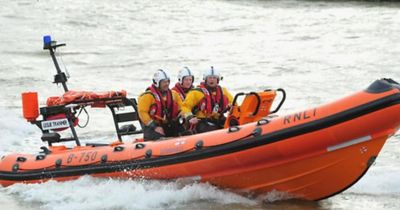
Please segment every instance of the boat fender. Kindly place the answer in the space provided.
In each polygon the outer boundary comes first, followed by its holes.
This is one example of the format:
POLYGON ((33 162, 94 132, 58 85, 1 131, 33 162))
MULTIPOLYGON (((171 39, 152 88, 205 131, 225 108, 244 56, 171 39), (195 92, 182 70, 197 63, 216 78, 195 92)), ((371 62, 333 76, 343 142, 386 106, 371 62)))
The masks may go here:
POLYGON ((105 154, 101 156, 101 162, 103 163, 107 162, 107 155, 105 154))
POLYGON ((17 172, 19 169, 19 164, 17 163, 15 164, 14 164, 12 168, 12 172, 17 172))
POLYGON ((59 168, 61 166, 62 162, 62 160, 61 159, 57 159, 55 163, 56 168, 59 168))
POLYGON ((152 150, 150 149, 146 151, 145 154, 145 158, 151 158, 152 154, 152 150))
POLYGON ((36 158, 37 162, 39 160, 44 160, 46 156, 44 155, 37 155, 36 158))
POLYGON ((114 152, 120 152, 124 150, 124 147, 118 146, 114 148, 114 152))
POLYGON ((200 141, 197 141, 195 145, 195 149, 198 150, 202 149, 204 144, 203 140, 198 140, 200 141))
POLYGON ((253 130, 252 135, 255 137, 257 137, 261 135, 262 131, 261 127, 257 127, 253 130))
POLYGON ((236 126, 232 126, 234 127, 230 127, 229 126, 228 133, 236 132, 240 130, 240 127, 236 126))
POLYGON ((257 122, 257 126, 264 125, 269 123, 269 120, 265 119, 262 119, 257 122))
POLYGON ((135 145, 135 149, 143 149, 145 146, 145 144, 139 143, 135 145))
POLYGON ((16 161, 19 162, 25 162, 27 159, 28 158, 22 157, 17 157, 16 161))
MULTIPOLYGON (((369 85, 365 91, 369 93, 376 94, 388 91, 393 89, 395 83, 391 83, 388 79, 381 79, 374 81, 370 86, 369 85)), ((394 82, 393 79, 392 81, 394 82)))

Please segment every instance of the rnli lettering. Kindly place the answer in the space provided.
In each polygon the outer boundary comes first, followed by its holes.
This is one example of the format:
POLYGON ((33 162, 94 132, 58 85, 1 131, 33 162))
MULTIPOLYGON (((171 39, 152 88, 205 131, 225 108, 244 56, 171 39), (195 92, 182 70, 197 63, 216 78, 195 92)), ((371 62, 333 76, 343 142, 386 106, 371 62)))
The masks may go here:
POLYGON ((288 124, 303 120, 311 118, 316 116, 316 109, 312 109, 314 110, 303 111, 305 112, 300 112, 290 115, 285 116, 283 124, 288 124))
POLYGON ((69 123, 67 119, 65 117, 64 119, 52 120, 48 121, 44 121, 41 123, 43 131, 44 130, 51 130, 56 129, 69 127, 69 123))

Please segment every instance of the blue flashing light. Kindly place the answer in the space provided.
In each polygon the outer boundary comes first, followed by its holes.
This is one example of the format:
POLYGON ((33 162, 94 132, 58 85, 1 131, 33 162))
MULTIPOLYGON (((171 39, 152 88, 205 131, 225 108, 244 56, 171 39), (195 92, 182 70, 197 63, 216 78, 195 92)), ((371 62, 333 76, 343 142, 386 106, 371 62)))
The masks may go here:
POLYGON ((51 36, 50 35, 46 35, 42 37, 44 38, 43 39, 44 45, 50 45, 52 40, 51 41, 51 36))

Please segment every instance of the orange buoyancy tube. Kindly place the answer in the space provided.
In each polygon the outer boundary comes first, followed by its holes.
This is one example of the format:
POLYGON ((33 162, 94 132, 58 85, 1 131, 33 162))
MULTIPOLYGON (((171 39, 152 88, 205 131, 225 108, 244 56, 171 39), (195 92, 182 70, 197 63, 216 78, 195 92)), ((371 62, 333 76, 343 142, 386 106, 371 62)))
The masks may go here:
POLYGON ((189 136, 175 138, 167 140, 141 143, 127 143, 116 146, 92 147, 76 147, 71 150, 60 148, 47 155, 33 155, 13 154, 0 158, 0 185, 6 186, 19 182, 36 183, 53 178, 57 180, 69 180, 85 174, 107 177, 133 177, 153 179, 162 179, 191 178, 222 187, 258 195, 277 190, 291 193, 304 199, 315 200, 336 194, 350 186, 364 174, 378 154, 385 140, 394 134, 400 126, 400 99, 399 90, 392 90, 382 93, 371 93, 361 92, 325 105, 289 114, 262 122, 244 125, 237 130, 221 130, 189 136))
POLYGON ((171 90, 166 91, 166 100, 164 100, 163 94, 153 85, 152 85, 146 89, 154 96, 155 102, 150 108, 150 113, 149 113, 153 120, 165 122, 165 121, 169 122, 174 119, 178 117, 179 111, 178 104, 174 101, 171 90))

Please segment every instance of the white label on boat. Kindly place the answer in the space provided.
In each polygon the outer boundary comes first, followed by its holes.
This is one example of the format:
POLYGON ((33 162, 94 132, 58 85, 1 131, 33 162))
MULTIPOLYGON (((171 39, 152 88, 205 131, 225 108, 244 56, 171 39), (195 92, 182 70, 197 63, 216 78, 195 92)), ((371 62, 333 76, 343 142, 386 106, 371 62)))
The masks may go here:
POLYGON ((69 127, 69 123, 66 117, 62 119, 54 120, 45 121, 41 122, 42 128, 44 130, 52 130, 56 129, 69 127))

